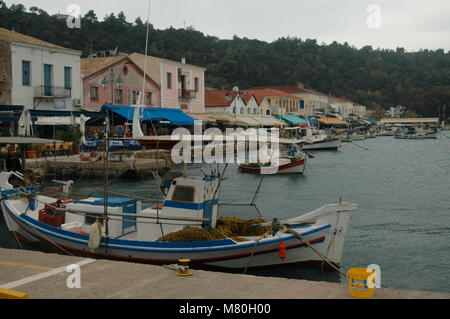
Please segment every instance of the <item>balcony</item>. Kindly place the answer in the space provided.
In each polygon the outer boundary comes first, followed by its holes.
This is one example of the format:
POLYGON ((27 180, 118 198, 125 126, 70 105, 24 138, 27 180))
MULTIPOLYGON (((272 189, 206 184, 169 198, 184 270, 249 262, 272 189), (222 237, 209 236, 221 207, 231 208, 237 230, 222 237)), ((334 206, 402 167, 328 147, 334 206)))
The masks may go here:
POLYGON ((178 97, 181 99, 187 100, 191 100, 196 98, 196 92, 193 90, 183 89, 185 90, 181 89, 180 88, 178 97))
POLYGON ((55 86, 43 85, 39 85, 41 86, 35 86, 34 89, 34 95, 35 97, 44 98, 59 98, 63 99, 67 98, 71 98, 71 89, 68 89, 63 87, 55 86))

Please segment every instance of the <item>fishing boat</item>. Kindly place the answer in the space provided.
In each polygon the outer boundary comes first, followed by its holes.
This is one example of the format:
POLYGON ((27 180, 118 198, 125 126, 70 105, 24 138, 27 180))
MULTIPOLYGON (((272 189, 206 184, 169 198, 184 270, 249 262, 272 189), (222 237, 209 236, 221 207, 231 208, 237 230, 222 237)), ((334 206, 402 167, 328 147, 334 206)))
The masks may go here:
POLYGON ((310 126, 308 120, 308 125, 301 125, 297 127, 285 127, 281 132, 282 137, 299 139, 303 142, 302 147, 303 150, 339 150, 341 140, 340 137, 331 137, 323 131, 318 131, 313 127, 310 126))
POLYGON ((326 205, 309 213, 284 220, 251 222, 250 232, 231 235, 223 235, 225 222, 218 216, 219 194, 218 190, 227 166, 222 172, 203 176, 189 176, 186 171, 168 174, 161 178, 161 190, 165 196, 161 204, 143 209, 141 200, 137 198, 108 196, 63 200, 40 194, 38 189, 16 189, 8 183, 8 176, 4 176, 1 187, 9 191, 3 193, 1 206, 8 230, 19 240, 38 245, 46 250, 83 256, 159 264, 172 264, 183 258, 191 259, 191 263, 210 267, 239 268, 270 266, 296 263, 329 264, 340 265, 344 245, 344 241, 352 211, 357 210, 357 205, 344 202, 326 205), (216 234, 212 238, 171 240, 172 235, 183 237, 183 231, 192 230, 209 235, 216 234))
POLYGON ((281 155, 277 161, 271 161, 270 159, 266 162, 247 162, 238 164, 239 171, 261 174, 283 174, 292 173, 303 174, 306 164, 307 156, 300 148, 297 144, 290 144, 287 149, 282 150, 281 155))
POLYGON ((347 134, 345 137, 341 138, 341 142, 352 142, 352 138, 351 135, 347 134))
POLYGON ((438 131, 434 130, 420 128, 420 127, 411 126, 409 127, 408 127, 403 131, 394 135, 395 140, 396 139, 437 139, 438 137, 438 131))
POLYGON ((351 134, 350 137, 352 141, 355 140, 364 140, 368 137, 364 134, 360 134, 354 133, 356 134, 351 134))

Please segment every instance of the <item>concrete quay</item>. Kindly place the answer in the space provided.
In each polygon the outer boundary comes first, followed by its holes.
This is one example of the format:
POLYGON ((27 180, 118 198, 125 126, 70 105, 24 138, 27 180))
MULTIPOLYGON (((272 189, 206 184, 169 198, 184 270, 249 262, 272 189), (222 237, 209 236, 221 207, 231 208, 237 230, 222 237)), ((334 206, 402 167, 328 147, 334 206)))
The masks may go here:
MULTIPOLYGON (((26 250, 0 248, 0 288, 4 288, 27 293, 31 299, 354 299, 349 293, 349 287, 345 284, 270 277, 266 277, 199 270, 193 270, 193 276, 177 276, 174 269, 169 267, 105 260, 99 260, 26 250), (67 272, 67 266, 78 263, 80 268, 80 288, 69 288, 67 283, 76 283, 73 279, 76 271, 67 272)), ((450 294, 432 292, 385 288, 375 289, 373 299, 450 299, 450 294)))
MULTIPOLYGON (((79 155, 60 156, 34 159, 26 159, 26 168, 32 169, 41 168, 45 170, 48 174, 53 175, 55 171, 58 176, 78 176, 81 174, 90 177, 102 177, 104 174, 104 165, 103 161, 96 158, 83 161, 80 156, 88 157, 90 153, 84 153, 79 155)), ((127 172, 131 172, 138 176, 152 175, 153 170, 162 171, 172 168, 173 163, 170 157, 170 152, 165 151, 147 150, 149 151, 136 152, 132 160, 120 155, 111 154, 111 159, 108 165, 109 174, 116 176, 127 172)))

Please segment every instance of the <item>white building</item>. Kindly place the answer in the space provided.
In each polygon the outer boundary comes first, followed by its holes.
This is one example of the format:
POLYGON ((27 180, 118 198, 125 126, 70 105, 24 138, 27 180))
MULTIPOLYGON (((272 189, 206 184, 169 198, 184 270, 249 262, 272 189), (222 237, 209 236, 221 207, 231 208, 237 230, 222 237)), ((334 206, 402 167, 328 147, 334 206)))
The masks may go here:
POLYGON ((405 115, 406 111, 406 107, 399 105, 400 106, 390 107, 389 114, 392 118, 403 118, 405 115))
POLYGON ((0 86, 0 104, 17 105, 23 106, 24 110, 67 111, 79 110, 82 103, 82 81, 80 73, 80 60, 81 52, 65 48, 6 29, 0 28, 0 54, 2 62, 7 66, 1 69, 1 77, 7 79, 0 86))

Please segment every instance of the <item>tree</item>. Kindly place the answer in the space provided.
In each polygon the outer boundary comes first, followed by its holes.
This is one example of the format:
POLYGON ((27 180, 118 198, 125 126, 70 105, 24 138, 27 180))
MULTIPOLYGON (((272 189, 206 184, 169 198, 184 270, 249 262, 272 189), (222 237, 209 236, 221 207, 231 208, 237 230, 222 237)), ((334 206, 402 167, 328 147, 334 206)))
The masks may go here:
MULTIPOLYGON (((404 105, 419 116, 438 116, 438 106, 449 105, 450 95, 450 52, 442 50, 422 50, 418 52, 407 52, 404 48, 390 49, 374 49, 371 45, 359 49, 346 43, 341 44, 335 41, 330 44, 320 44, 314 39, 303 39, 292 37, 282 37, 270 43, 263 41, 234 36, 231 40, 222 40, 216 37, 207 35, 190 27, 177 29, 172 27, 164 30, 157 30, 150 24, 149 44, 150 54, 157 57, 180 61, 181 57, 186 57, 189 63, 206 67, 206 85, 221 88, 231 88, 236 85, 246 89, 257 86, 292 85, 302 82, 308 88, 346 98, 369 108, 381 110, 383 106, 394 105, 404 105)), ((118 47, 121 52, 132 53, 145 53, 146 24, 139 17, 132 23, 128 23, 123 12, 107 14, 101 22, 93 10, 88 11, 83 18, 82 29, 67 30, 62 21, 50 16, 43 10, 31 7, 28 13, 23 5, 6 6, 4 0, 0 0, 0 27, 11 29, 56 44, 82 51, 82 57, 87 57, 94 50, 103 50, 118 47)))
POLYGON ((405 118, 417 118, 418 116, 416 112, 412 110, 407 110, 405 113, 405 118))
POLYGON ((97 16, 93 10, 89 10, 85 15, 84 18, 85 20, 91 23, 95 23, 99 21, 98 20, 97 16))
POLYGON ((377 108, 376 106, 375 112, 373 114, 373 119, 377 121, 378 121, 385 117, 386 115, 386 110, 380 106, 378 106, 377 108))

